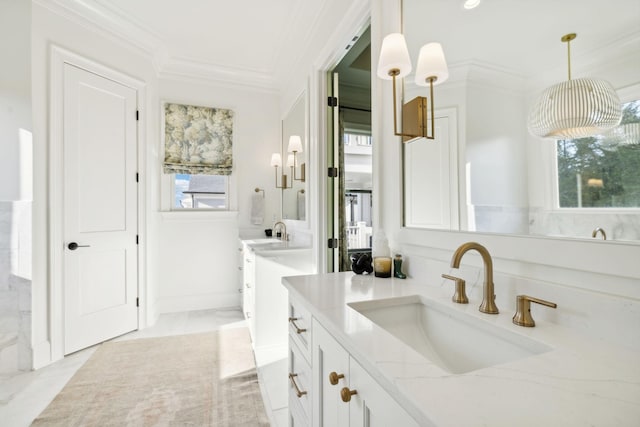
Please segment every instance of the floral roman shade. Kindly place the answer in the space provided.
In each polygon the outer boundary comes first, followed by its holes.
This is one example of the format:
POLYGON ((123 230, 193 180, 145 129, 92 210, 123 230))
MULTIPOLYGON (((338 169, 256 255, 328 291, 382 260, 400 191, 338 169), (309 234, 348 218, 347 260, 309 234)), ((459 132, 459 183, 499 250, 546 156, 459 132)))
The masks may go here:
POLYGON ((175 173, 213 175, 230 175, 232 170, 232 153, 233 111, 225 109, 165 103, 165 140, 164 173, 168 174, 175 173))

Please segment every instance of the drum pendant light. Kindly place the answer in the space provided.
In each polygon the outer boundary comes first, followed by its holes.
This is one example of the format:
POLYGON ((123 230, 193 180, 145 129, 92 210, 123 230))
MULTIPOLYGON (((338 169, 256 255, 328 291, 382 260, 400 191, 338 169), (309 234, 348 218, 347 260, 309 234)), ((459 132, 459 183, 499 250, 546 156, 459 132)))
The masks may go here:
POLYGON ((528 124, 529 130, 533 135, 544 138, 559 139, 570 139, 586 137, 596 135, 613 128, 620 123, 622 116, 621 104, 618 96, 612 85, 606 81, 601 79, 582 78, 571 80, 571 73, 570 42, 576 38, 576 33, 571 33, 562 37, 561 41, 567 43, 568 57, 568 81, 562 82, 548 88, 543 92, 529 113, 528 124))

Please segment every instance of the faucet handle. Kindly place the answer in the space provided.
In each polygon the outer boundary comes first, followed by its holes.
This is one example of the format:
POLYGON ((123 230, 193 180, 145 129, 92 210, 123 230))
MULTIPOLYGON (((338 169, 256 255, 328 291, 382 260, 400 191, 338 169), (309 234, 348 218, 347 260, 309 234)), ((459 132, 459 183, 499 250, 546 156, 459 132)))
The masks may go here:
POLYGON ((465 291, 465 280, 457 277, 444 274, 440 275, 446 279, 453 280, 455 283, 455 292, 452 298, 452 302, 463 304, 467 304, 469 301, 465 291))
POLYGON ((512 319, 513 323, 520 326, 529 327, 534 327, 535 323, 531 315, 530 310, 530 303, 532 302, 553 308, 557 308, 557 304, 548 301, 525 295, 518 295, 516 298, 516 312, 512 319))

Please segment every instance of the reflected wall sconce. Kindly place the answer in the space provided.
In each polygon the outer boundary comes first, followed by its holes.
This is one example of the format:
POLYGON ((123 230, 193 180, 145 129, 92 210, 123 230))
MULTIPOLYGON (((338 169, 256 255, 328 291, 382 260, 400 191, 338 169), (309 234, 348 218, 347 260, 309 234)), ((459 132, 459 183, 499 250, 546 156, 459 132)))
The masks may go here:
POLYGON ((284 189, 291 188, 291 185, 288 186, 287 183, 288 179, 286 174, 281 174, 281 181, 282 185, 278 186, 278 168, 282 166, 282 161, 280 153, 273 153, 271 159, 271 164, 275 169, 275 184, 276 188, 280 188, 284 189))
POLYGON ((571 59, 570 42, 576 38, 576 33, 570 33, 561 38, 562 42, 567 43, 568 61, 568 80, 554 85, 546 89, 540 96, 529 113, 528 126, 531 133, 536 136, 544 138, 561 139, 570 139, 588 137, 598 134, 618 126, 622 117, 622 112, 620 100, 613 86, 605 80, 588 78, 571 79, 571 59))
POLYGON ((300 177, 297 176, 297 153, 302 153, 303 149, 301 137, 297 135, 291 135, 289 139, 288 147, 287 151, 293 153, 293 157, 292 174, 293 179, 298 181, 305 182, 305 164, 304 162, 300 164, 300 177))
POLYGON ((411 72, 412 67, 404 35, 400 33, 393 33, 386 36, 383 40, 379 60, 377 74, 379 78, 393 81, 393 95, 394 135, 404 137, 403 141, 422 137, 435 140, 434 102, 433 87, 446 81, 449 75, 447 66, 442 47, 439 43, 429 43, 423 46, 420 50, 415 76, 415 83, 419 86, 430 86, 430 110, 429 119, 431 123, 431 134, 429 135, 427 123, 427 98, 420 96, 403 105, 403 130, 398 131, 397 120, 396 79, 405 77, 411 72))

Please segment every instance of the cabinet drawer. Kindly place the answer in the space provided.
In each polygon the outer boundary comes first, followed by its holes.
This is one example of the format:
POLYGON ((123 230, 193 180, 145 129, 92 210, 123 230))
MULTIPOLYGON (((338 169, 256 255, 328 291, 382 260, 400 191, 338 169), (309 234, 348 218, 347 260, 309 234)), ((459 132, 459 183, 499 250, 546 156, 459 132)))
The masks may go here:
POLYGON ((308 364, 311 364, 311 338, 312 318, 310 312, 304 307, 299 304, 295 299, 290 297, 289 300, 289 335, 297 345, 302 355, 306 360, 308 364))
POLYGON ((295 413, 302 416, 300 421, 304 421, 301 425, 310 425, 312 402, 312 372, 311 367, 307 360, 302 356, 299 348, 290 337, 289 342, 289 400, 290 412, 293 417, 295 413))

